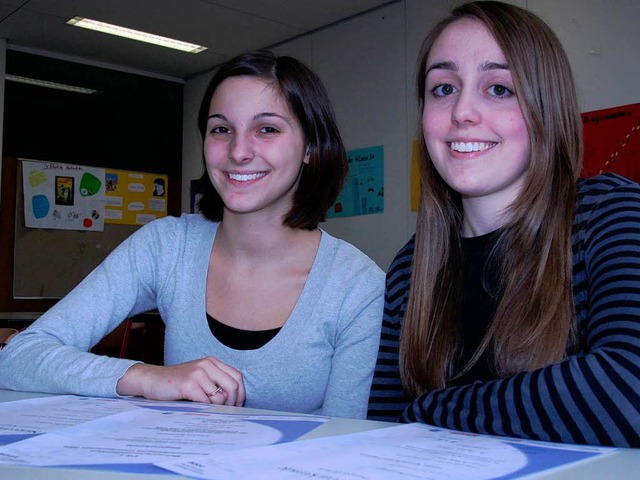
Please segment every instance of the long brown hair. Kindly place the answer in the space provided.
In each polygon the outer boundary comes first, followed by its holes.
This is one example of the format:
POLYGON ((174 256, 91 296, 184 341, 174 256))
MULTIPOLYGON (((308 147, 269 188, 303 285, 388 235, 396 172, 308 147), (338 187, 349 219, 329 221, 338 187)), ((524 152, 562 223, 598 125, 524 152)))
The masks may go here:
MULTIPOLYGON (((493 319, 479 348, 464 370, 470 368, 484 352, 488 353, 499 377, 534 369, 562 360, 572 339, 575 322, 571 280, 572 261, 571 240, 577 178, 581 167, 582 149, 582 129, 576 93, 568 58, 557 37, 541 19, 522 8, 496 1, 482 1, 464 4, 456 8, 430 32, 424 41, 419 57, 417 83, 420 111, 424 108, 426 67, 427 59, 434 43, 445 28, 461 18, 474 18, 484 23, 506 56, 529 135, 531 158, 522 191, 508 210, 508 222, 501 230, 497 245, 492 254, 499 258, 501 296, 493 319)), ((455 318, 460 288, 460 237, 462 214, 460 196, 445 183, 433 165, 420 127, 420 163, 421 195, 417 223, 409 300, 400 343, 400 371, 405 388, 414 395, 429 389, 445 387, 452 375, 451 366, 456 350, 455 318)))

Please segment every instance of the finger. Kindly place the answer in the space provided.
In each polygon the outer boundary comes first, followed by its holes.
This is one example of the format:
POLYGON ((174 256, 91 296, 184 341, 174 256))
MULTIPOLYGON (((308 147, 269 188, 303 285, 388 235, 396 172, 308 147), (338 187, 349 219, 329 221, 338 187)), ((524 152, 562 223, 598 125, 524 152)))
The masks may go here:
POLYGON ((233 371, 236 375, 233 376, 229 375, 230 384, 231 388, 225 387, 226 402, 224 403, 227 405, 233 405, 237 406, 242 404, 244 401, 245 393, 244 382, 242 376, 237 371, 233 371))
POLYGON ((242 378, 238 384, 238 391, 236 401, 234 404, 236 406, 243 406, 246 398, 246 395, 244 381, 242 378))
POLYGON ((197 394, 191 394, 188 398, 193 401, 198 401, 204 403, 224 404, 224 399, 220 399, 223 388, 220 384, 220 377, 227 374, 225 374, 218 369, 208 364, 196 365, 196 371, 192 372, 192 386, 185 385, 188 391, 192 391, 196 390, 197 394), (198 399, 194 398, 196 395, 198 399))
POLYGON ((226 396, 225 398, 223 387, 219 386, 217 386, 214 390, 207 394, 208 399, 211 404, 223 405, 226 400, 226 396))
POLYGON ((234 379, 236 382, 240 383, 242 380, 242 373, 236 369, 224 363, 213 357, 209 357, 213 364, 218 368, 234 379))
POLYGON ((219 368, 214 366, 210 366, 202 370, 206 378, 201 381, 200 388, 204 393, 207 398, 206 402, 219 405, 233 405, 229 400, 230 397, 234 402, 237 397, 238 384, 235 379, 219 368))
POLYGON ((246 391, 244 383, 244 379, 241 379, 241 380, 238 384, 237 396, 234 405, 238 406, 242 406, 245 402, 246 396, 246 391))
POLYGON ((219 386, 214 390, 214 391, 208 394, 208 397, 212 397, 217 395, 222 394, 223 390, 223 388, 219 386))
POLYGON ((238 388, 238 384, 235 380, 230 377, 224 379, 225 381, 221 382, 221 386, 223 386, 223 393, 224 400, 221 404, 228 405, 235 405, 237 397, 238 388))
POLYGON ((216 366, 222 373, 226 374, 219 378, 218 385, 223 387, 226 400, 223 404, 239 406, 244 402, 245 392, 242 375, 238 370, 215 359, 212 360, 216 366))

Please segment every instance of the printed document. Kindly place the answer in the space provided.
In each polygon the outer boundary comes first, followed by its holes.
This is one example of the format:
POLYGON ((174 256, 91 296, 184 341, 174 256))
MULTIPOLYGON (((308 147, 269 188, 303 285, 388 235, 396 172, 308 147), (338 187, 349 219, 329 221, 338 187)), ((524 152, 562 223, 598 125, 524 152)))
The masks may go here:
POLYGON ((198 411, 211 407, 207 404, 172 402, 155 402, 137 399, 98 398, 67 395, 55 396, 29 399, 0 403, 0 445, 11 443, 38 435, 100 418, 106 416, 142 407, 151 408, 179 408, 188 411, 198 411))
POLYGON ((407 480, 411 479, 434 480, 467 479, 472 480, 517 478, 612 453, 617 449, 610 448, 568 445, 519 440, 511 438, 464 433, 418 424, 408 424, 347 435, 308 440, 229 453, 223 457, 159 463, 158 465, 177 473, 197 478, 221 480, 268 478, 272 480, 284 479, 291 480, 314 478, 326 480, 407 480))
MULTIPOLYGON (((212 408, 206 404, 135 402, 112 398, 113 404, 96 400, 95 418, 84 421, 70 412, 67 419, 72 426, 49 428, 47 432, 0 447, 0 462, 23 465, 56 465, 61 466, 96 465, 113 470, 148 471, 147 467, 156 462, 186 458, 204 458, 216 452, 267 445, 294 440, 326 422, 326 417, 233 414, 225 413, 205 412, 202 407, 212 408), (142 469, 121 467, 124 465, 145 465, 142 469)), ((46 409, 27 407, 33 413, 45 416, 46 409)), ((20 417, 23 425, 27 425, 28 414, 23 410, 20 417)), ((64 410, 61 406, 55 413, 62 419, 64 410)), ((28 425, 36 431, 35 425, 28 425)), ((73 397, 65 400, 73 402, 73 397)))

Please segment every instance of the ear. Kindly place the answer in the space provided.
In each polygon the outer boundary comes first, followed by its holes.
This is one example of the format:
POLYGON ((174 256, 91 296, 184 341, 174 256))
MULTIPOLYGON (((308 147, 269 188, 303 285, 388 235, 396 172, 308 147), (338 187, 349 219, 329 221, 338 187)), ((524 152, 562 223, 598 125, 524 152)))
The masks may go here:
POLYGON ((303 159, 303 163, 305 164, 309 164, 310 158, 310 153, 309 146, 307 146, 305 152, 303 159))

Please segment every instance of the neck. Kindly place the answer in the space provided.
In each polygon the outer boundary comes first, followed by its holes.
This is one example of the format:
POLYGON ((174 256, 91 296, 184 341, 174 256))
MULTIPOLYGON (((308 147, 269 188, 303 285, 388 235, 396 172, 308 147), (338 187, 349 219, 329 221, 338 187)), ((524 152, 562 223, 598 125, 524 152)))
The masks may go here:
POLYGON ((501 206, 497 207, 494 203, 487 199, 481 198, 475 198, 471 199, 462 199, 463 210, 462 237, 477 237, 494 231, 504 226, 507 221, 507 210, 501 206))
POLYGON ((462 197, 463 217, 462 237, 471 237, 483 235, 494 231, 504 226, 509 220, 511 207, 517 200, 523 188, 524 179, 521 178, 505 187, 485 195, 462 197))
POLYGON ((312 237, 317 237, 319 233, 318 229, 311 231, 291 228, 280 223, 274 225, 273 218, 264 219, 254 215, 231 215, 225 214, 224 221, 220 223, 216 237, 215 244, 229 256, 249 260, 257 258, 264 262, 270 258, 281 259, 291 252, 296 246, 312 237))

